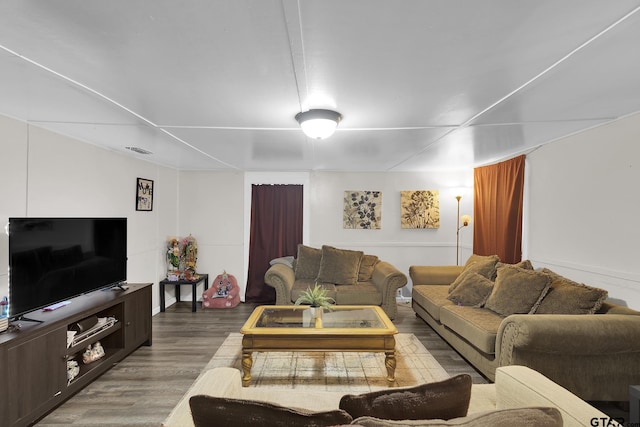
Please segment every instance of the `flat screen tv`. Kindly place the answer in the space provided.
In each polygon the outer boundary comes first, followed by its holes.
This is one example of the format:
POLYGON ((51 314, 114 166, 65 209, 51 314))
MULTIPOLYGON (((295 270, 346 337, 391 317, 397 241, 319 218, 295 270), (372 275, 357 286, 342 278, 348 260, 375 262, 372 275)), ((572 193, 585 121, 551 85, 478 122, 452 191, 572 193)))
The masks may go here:
POLYGON ((127 272, 127 218, 9 218, 9 318, 19 319, 28 313, 69 299, 76 296, 119 284, 126 280, 127 272))

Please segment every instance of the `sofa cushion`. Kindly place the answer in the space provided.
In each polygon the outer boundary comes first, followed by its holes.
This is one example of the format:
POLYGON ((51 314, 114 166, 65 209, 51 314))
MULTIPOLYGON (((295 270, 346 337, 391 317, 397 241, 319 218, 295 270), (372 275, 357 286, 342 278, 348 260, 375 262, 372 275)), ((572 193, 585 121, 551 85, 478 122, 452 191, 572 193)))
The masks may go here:
POLYGON ((377 256, 371 255, 363 254, 360 264, 358 275, 358 281, 366 281, 370 280, 376 264, 379 260, 377 256))
MULTIPOLYGON (((307 279, 296 279, 292 287, 291 292, 291 299, 293 303, 300 297, 302 293, 308 289, 313 289, 315 285, 315 280, 307 279)), ((318 284, 327 291, 327 296, 336 300, 336 286, 332 284, 326 283, 318 284)))
POLYGON ((335 299, 337 305, 382 305, 382 295, 377 286, 376 286, 370 281, 365 282, 359 282, 354 286, 336 286, 335 299))
POLYGON ((497 270, 497 275, 494 287, 485 304, 485 307, 501 315, 506 316, 513 314, 530 314, 535 312, 540 302, 547 292, 550 285, 551 279, 547 274, 532 270, 524 269, 506 264, 497 270))
POLYGON ((431 419, 435 418, 446 419, 465 416, 467 414, 471 392, 472 380, 469 374, 461 374, 454 377, 441 381, 423 384, 415 387, 375 391, 358 395, 349 394, 342 397, 338 408, 345 410, 354 418, 365 416, 395 420, 414 419, 431 419))
POLYGON ((330 246, 322 245, 322 253, 319 271, 316 279, 318 282, 331 283, 338 285, 354 285, 357 283, 361 259, 363 255, 363 251, 358 251, 339 249, 330 246))
POLYGON ((279 427, 304 425, 309 426, 328 426, 351 423, 352 418, 348 413, 342 410, 337 410, 322 412, 309 412, 292 409, 275 404, 264 402, 211 396, 207 395, 195 395, 190 398, 189 402, 195 427, 223 427, 232 426, 237 427, 248 426, 270 426, 279 427))
POLYGON ((452 419, 447 421, 443 420, 387 420, 370 417, 360 417, 355 419, 351 424, 366 427, 416 427, 420 426, 441 427, 453 426, 464 427, 511 427, 515 426, 532 427, 563 427, 563 421, 562 416, 558 408, 548 407, 527 407, 523 408, 506 409, 489 411, 473 414, 466 417, 452 419))
POLYGON ((608 296, 608 292, 605 290, 588 286, 568 279, 544 267, 541 272, 548 274, 551 278, 551 283, 550 288, 538 307, 535 314, 595 314, 608 296))
POLYGON ((319 272, 322 254, 321 249, 311 247, 300 244, 298 246, 298 251, 295 266, 295 279, 310 279, 315 280, 319 272))
POLYGON ((412 288, 412 297, 413 303, 417 304, 426 310, 436 321, 440 321, 440 315, 441 307, 455 305, 455 303, 448 299, 449 293, 449 285, 414 285, 412 288))
POLYGON ((640 311, 637 311, 627 307, 616 304, 610 301, 604 301, 601 306, 596 312, 596 314, 613 314, 636 315, 640 315, 640 311))
POLYGON ((483 257, 475 256, 476 261, 468 262, 465 266, 463 271, 449 287, 449 291, 451 292, 463 281, 464 277, 462 277, 464 272, 475 272, 491 280, 495 279, 496 271, 496 265, 499 261, 498 256, 483 257))
POLYGON ((461 280, 458 286, 449 294, 448 299, 458 305, 480 307, 483 305, 493 289, 494 282, 478 273, 468 270, 461 274, 461 280))
POLYGON ((442 307, 440 311, 440 320, 443 325, 450 329, 470 343, 477 349, 485 354, 494 354, 497 334, 500 325, 503 319, 500 315, 492 311, 481 308, 452 305, 448 306, 442 307))

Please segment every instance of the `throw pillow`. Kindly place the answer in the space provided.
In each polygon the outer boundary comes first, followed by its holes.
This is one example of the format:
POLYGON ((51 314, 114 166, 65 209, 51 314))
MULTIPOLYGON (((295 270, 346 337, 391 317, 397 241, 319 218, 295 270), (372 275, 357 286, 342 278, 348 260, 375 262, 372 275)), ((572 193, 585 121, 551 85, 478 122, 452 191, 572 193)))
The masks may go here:
POLYGON ((598 311, 608 296, 608 292, 605 290, 588 286, 581 283, 577 283, 554 272, 544 267, 541 272, 548 274, 551 278, 551 283, 549 291, 540 304, 535 314, 593 314, 598 311))
MULTIPOLYGON (((465 264, 463 272, 471 271, 479 274, 491 280, 495 280, 496 270, 496 266, 500 259, 496 256, 487 257, 483 257, 475 256, 476 260, 472 262, 465 264)), ((449 288, 450 293, 458 286, 463 279, 460 275, 451 284, 449 288)))
POLYGON ((299 243, 295 269, 295 279, 310 279, 315 280, 318 274, 322 255, 322 250, 300 244, 299 243))
POLYGON ((319 282, 336 284, 337 285, 354 285, 357 283, 360 264, 363 252, 349 250, 339 249, 323 244, 321 261, 319 271, 316 280, 319 282))
POLYGON ((498 269, 495 283, 492 292, 486 300, 485 307, 501 315, 506 316, 513 314, 533 314, 549 289, 551 279, 547 274, 540 272, 521 268, 506 264, 498 269))
POLYGON ((417 427, 421 426, 440 427, 454 426, 463 427, 511 427, 515 426, 530 427, 563 427, 563 421, 561 413, 557 408, 547 407, 526 407, 522 408, 505 409, 482 412, 470 415, 466 417, 453 419, 448 421, 440 420, 403 420, 397 421, 380 419, 371 417, 361 417, 354 420, 352 424, 367 427, 417 427))
POLYGON ((525 269, 533 270, 534 269, 532 264, 530 260, 523 260, 518 263, 514 264, 508 264, 500 262, 496 263, 496 268, 498 268, 505 265, 513 265, 513 266, 525 269))
POLYGON ((270 265, 281 264, 285 265, 293 269, 293 265, 294 257, 292 256, 284 256, 286 257, 282 257, 276 258, 270 261, 270 265))
POLYGON ((342 410, 337 410, 322 412, 305 412, 265 402, 200 395, 190 397, 189 402, 195 427, 226 427, 230 426, 239 427, 270 426, 279 427, 303 425, 308 426, 329 426, 343 424, 349 424, 353 418, 346 412, 342 410))
POLYGON ((378 261, 378 256, 363 254, 360 264, 358 275, 358 281, 366 281, 370 280, 375 267, 378 261))
POLYGON ((461 281, 457 287, 449 294, 448 299, 459 305, 467 306, 480 307, 483 305, 493 289, 494 282, 475 272, 472 271, 462 272, 461 277, 462 275, 461 281))
POLYGON ((354 418, 365 416, 395 420, 418 419, 447 419, 466 416, 471 394, 472 378, 467 374, 461 374, 446 380, 421 385, 409 388, 382 390, 356 395, 346 395, 341 398, 339 408, 345 410, 354 418))
POLYGON ((483 262, 492 261, 499 262, 500 260, 498 255, 482 255, 472 254, 467 260, 465 264, 465 266, 467 266, 474 262, 483 262))

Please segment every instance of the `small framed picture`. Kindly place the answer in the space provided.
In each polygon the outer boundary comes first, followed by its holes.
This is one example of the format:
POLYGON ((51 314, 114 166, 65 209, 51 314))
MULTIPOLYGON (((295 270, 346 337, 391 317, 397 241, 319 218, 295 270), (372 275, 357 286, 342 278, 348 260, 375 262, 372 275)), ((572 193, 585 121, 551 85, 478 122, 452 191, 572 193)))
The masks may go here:
POLYGON ((152 180, 141 178, 137 178, 136 193, 136 211, 152 211, 153 205, 153 191, 154 181, 152 180))

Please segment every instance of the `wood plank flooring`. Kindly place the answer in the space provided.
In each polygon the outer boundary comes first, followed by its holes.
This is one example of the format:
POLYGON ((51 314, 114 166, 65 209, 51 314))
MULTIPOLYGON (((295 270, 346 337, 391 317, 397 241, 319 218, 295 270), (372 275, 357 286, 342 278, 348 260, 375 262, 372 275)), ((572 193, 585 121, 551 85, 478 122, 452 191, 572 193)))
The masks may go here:
MULTIPOLYGON (((238 331, 255 307, 253 304, 242 304, 230 310, 202 310, 199 303, 198 312, 192 313, 190 302, 179 302, 153 317, 153 346, 141 347, 121 362, 37 423, 38 427, 55 426, 99 426, 103 427, 122 426, 159 426, 208 362, 229 333, 238 331)), ((460 356, 425 323, 416 316, 408 303, 399 303, 399 313, 394 322, 400 333, 413 333, 434 356, 449 374, 467 373, 472 376, 474 383, 487 383, 486 379, 481 375, 460 356)))

